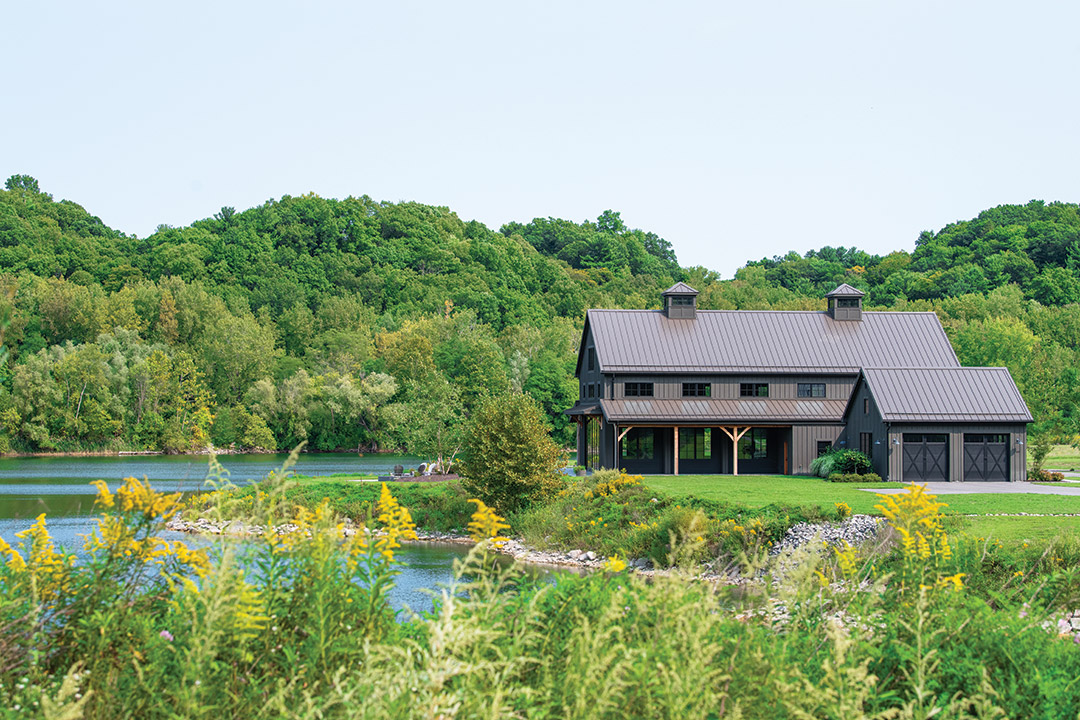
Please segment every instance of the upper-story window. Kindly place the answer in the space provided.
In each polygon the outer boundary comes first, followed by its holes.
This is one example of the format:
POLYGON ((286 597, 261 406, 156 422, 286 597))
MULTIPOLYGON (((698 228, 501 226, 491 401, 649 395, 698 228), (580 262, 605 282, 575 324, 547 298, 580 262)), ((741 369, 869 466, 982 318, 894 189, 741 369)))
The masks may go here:
POLYGON ((589 398, 593 398, 595 395, 595 385, 591 383, 587 385, 587 393, 589 398))
POLYGON ((674 296, 670 298, 671 305, 676 306, 689 306, 694 305, 694 297, 674 296))
POLYGON ((824 398, 826 395, 826 388, 825 383, 797 383, 797 396, 800 398, 824 398))
POLYGON ((740 383, 740 397, 769 397, 769 385, 766 383, 740 383))
POLYGON ((595 348, 589 348, 587 355, 588 358, 587 363, 587 369, 591 371, 595 370, 596 360, 596 353, 595 348))
POLYGON ((711 383, 682 383, 682 395, 685 397, 711 397, 711 383))
POLYGON ((857 298, 837 298, 837 307, 844 308, 857 308, 861 306, 861 300, 857 298))
POLYGON ((653 397, 653 383, 635 382, 626 382, 624 389, 624 395, 628 397, 653 397))

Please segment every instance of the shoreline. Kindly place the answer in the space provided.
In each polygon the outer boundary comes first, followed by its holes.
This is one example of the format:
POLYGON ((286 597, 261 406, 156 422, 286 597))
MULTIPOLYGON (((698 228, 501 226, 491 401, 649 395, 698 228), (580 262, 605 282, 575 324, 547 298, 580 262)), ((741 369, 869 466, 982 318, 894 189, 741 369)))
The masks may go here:
MULTIPOLYGON (((608 558, 592 551, 572 550, 568 552, 540 550, 526 546, 517 540, 511 539, 500 547, 494 548, 495 552, 526 564, 547 566, 581 570, 602 570, 608 558)), ((226 535, 236 537, 249 537, 262 535, 266 528, 260 525, 248 526, 238 520, 219 522, 200 517, 193 520, 173 519, 166 524, 166 529, 171 531, 199 535, 226 535)), ((478 544, 467 535, 416 529, 417 538, 413 540, 398 540, 403 544, 437 543, 470 546, 478 544)), ((666 571, 654 569, 647 558, 624 559, 628 569, 649 574, 666 571)), ((295 532, 295 527, 287 523, 275 527, 274 531, 279 535, 295 532)), ((347 525, 344 529, 346 537, 357 533, 357 528, 347 525)), ((722 579, 722 576, 712 576, 702 575, 703 578, 722 579)))
MULTIPOLYGON (((244 450, 225 448, 206 448, 195 452, 173 453, 162 451, 140 450, 94 450, 47 452, 43 451, 31 452, 12 452, 0 454, 0 459, 82 457, 126 457, 149 456, 188 457, 206 457, 212 454, 219 456, 230 455, 288 455, 292 450, 244 450)), ((356 455, 360 457, 384 455, 408 455, 392 451, 377 451, 358 453, 354 450, 305 450, 300 455, 312 455, 333 454, 356 455)))

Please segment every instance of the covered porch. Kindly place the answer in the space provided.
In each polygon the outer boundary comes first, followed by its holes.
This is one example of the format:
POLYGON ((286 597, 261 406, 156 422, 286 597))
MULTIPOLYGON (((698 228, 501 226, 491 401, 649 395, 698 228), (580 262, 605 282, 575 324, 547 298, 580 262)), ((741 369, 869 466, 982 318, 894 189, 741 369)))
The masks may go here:
POLYGON ((788 425, 708 424, 658 424, 614 423, 613 427, 615 466, 633 474, 791 474, 792 427, 788 425))

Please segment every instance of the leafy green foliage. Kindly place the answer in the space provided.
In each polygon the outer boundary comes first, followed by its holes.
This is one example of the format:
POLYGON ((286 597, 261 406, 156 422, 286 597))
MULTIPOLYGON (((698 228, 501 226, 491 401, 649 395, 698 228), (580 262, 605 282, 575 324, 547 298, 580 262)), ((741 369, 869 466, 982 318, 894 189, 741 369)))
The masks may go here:
POLYGON ((465 441, 460 471, 466 490, 504 513, 515 511, 554 494, 564 483, 559 471, 566 461, 562 451, 552 440, 540 409, 531 397, 518 391, 485 399, 471 417, 465 433, 465 441))
POLYGON ((834 472, 827 475, 827 480, 832 483, 879 483, 883 480, 878 474, 870 472, 864 473, 850 473, 834 472))
POLYGON ((811 473, 819 477, 832 479, 833 474, 864 474, 872 472, 872 465, 870 459, 863 453, 858 451, 834 449, 812 460, 809 468, 811 473))

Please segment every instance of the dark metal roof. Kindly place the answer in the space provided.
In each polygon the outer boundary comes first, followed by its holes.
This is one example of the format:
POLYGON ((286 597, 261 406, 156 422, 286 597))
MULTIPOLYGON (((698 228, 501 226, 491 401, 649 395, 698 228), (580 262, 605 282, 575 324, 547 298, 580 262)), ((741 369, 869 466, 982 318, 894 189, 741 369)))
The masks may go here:
POLYGON ((826 298, 835 297, 864 297, 866 293, 846 283, 843 283, 825 296, 826 298))
POLYGON ((800 422, 825 422, 841 424, 847 402, 843 400, 715 399, 707 398, 685 399, 628 398, 624 399, 602 399, 600 404, 608 421, 617 422, 640 421, 695 423, 800 422))
POLYGON ((590 400, 586 402, 579 401, 571 408, 562 412, 568 416, 578 416, 597 415, 601 414, 601 409, 598 400, 590 400))
POLYGON ((691 294, 696 295, 700 293, 696 290, 683 282, 677 282, 661 294, 665 296, 679 294, 691 294))
POLYGON ((843 372, 855 374, 863 367, 956 367, 960 365, 935 313, 924 312, 864 312, 860 322, 835 321, 826 312, 776 311, 698 311, 695 319, 668 319, 662 311, 638 310, 588 310, 586 322, 595 341, 600 371, 625 373, 708 372, 774 373, 781 372, 843 372))
POLYGON ((960 367, 956 368, 868 368, 862 372, 885 422, 909 421, 914 422, 1032 422, 1032 417, 1007 368, 995 367, 960 367))

